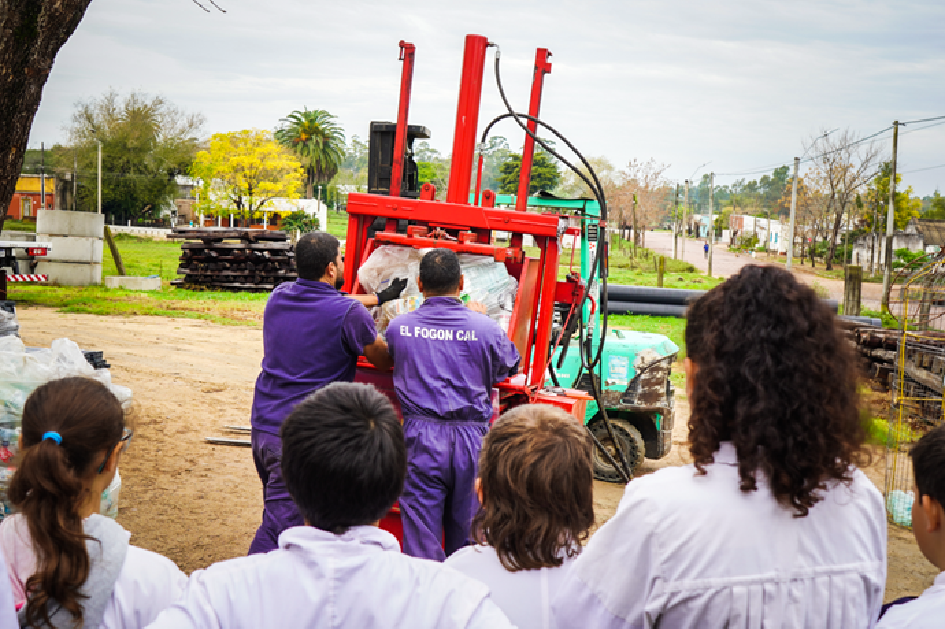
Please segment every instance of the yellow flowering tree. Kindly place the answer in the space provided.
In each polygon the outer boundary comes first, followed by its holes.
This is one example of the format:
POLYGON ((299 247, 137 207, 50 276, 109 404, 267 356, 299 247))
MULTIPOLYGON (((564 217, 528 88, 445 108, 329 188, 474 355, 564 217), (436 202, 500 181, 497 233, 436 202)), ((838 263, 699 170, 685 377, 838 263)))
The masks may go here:
POLYGON ((260 211, 272 206, 271 201, 276 198, 299 199, 304 175, 301 164, 292 152, 275 141, 270 131, 253 129, 234 132, 213 134, 210 139, 209 150, 198 152, 190 174, 201 181, 201 199, 197 210, 210 215, 234 214, 248 222, 260 211))

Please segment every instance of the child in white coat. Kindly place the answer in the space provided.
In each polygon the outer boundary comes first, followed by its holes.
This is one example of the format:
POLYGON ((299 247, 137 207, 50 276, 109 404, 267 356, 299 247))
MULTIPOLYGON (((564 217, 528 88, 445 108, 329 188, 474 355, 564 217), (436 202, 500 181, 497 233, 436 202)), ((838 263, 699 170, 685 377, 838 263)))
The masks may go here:
POLYGON ((473 522, 473 535, 480 544, 466 547, 448 557, 446 564, 486 584, 498 606, 519 629, 553 629, 556 625, 551 614, 551 601, 562 594, 559 587, 594 522, 593 499, 592 442, 587 429, 576 419, 561 409, 547 404, 517 406, 503 415, 486 435, 480 457, 478 486, 481 508, 473 522))
POLYGON ((91 379, 75 377, 52 381, 37 388, 26 401, 22 417, 22 458, 8 489, 8 497, 19 512, 0 523, 0 542, 21 623, 33 626, 104 628, 131 628, 144 627, 179 596, 187 577, 169 559, 129 544, 130 534, 116 522, 99 514, 102 493, 114 478, 120 458, 132 434, 119 401, 104 385, 91 379))
POLYGON ((193 574, 180 601, 158 616, 154 629, 233 629, 269 627, 324 628, 504 629, 512 626, 490 598, 487 587, 441 564, 404 555, 395 537, 376 526, 402 492, 407 463, 403 431, 391 401, 371 385, 335 382, 317 391, 296 407, 281 426, 283 476, 289 492, 306 522, 280 533, 277 550, 222 562, 193 574))
POLYGON ((945 622, 945 544, 945 464, 945 426, 938 426, 921 438, 911 450, 915 483, 914 489, 916 498, 912 508, 912 527, 918 546, 927 559, 942 572, 935 579, 933 585, 918 598, 906 603, 889 607, 876 629, 910 628, 919 629, 941 627, 945 622))

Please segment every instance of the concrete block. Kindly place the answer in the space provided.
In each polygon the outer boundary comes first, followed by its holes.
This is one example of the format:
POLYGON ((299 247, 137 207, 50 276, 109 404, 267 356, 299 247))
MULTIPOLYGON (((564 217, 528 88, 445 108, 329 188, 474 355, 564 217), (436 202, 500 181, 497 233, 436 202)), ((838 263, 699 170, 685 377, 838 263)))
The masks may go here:
POLYGON ((39 210, 37 214, 37 226, 36 233, 40 235, 71 236, 94 238, 104 238, 104 215, 90 212, 78 212, 54 210, 39 210))
POLYGON ((0 241, 32 242, 36 242, 36 234, 32 232, 28 232, 8 230, 0 231, 0 241))
POLYGON ((109 288, 123 288, 131 290, 161 290, 161 277, 119 276, 106 276, 104 279, 105 286, 109 288))
POLYGON ((58 261, 46 261, 38 262, 34 274, 45 274, 49 276, 49 282, 64 285, 74 286, 95 285, 102 284, 102 265, 98 263, 81 263, 58 261))
POLYGON ((47 257, 48 261, 80 262, 98 264, 102 264, 104 243, 103 239, 80 237, 67 237, 51 236, 42 240, 51 243, 52 249, 47 257))

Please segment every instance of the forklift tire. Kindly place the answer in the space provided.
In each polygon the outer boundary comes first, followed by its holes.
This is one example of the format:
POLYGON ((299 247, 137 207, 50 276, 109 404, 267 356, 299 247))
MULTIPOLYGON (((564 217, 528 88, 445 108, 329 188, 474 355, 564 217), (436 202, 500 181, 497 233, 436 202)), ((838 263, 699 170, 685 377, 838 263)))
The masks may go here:
MULTIPOLYGON (((611 419, 610 422, 616 437, 619 441, 631 472, 631 476, 635 476, 645 458, 645 445, 644 440, 639 430, 624 419, 611 419)), ((619 472, 611 464, 595 445, 592 457, 595 479, 607 482, 623 483, 623 479, 619 472)), ((618 455, 604 423, 602 416, 599 412, 587 427, 616 460, 618 455)))

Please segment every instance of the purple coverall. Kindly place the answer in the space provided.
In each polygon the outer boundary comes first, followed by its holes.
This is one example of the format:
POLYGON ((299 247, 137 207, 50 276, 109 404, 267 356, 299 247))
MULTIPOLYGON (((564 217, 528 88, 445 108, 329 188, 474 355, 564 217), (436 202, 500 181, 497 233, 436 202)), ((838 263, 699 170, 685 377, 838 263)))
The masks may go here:
POLYGON ((277 549, 279 534, 287 528, 304 523, 287 490, 281 473, 281 442, 279 434, 282 423, 294 407, 313 392, 334 381, 354 381, 357 357, 378 338, 374 322, 366 307, 323 282, 300 279, 293 283, 283 283, 272 292, 264 312, 263 336, 264 352, 261 372, 256 381, 252 410, 252 455, 264 489, 264 509, 262 522, 249 549, 250 554, 277 549))
POLYGON ((386 337, 394 365, 393 381, 403 414, 408 466, 400 507, 403 530, 403 551, 409 555, 441 561, 468 542, 471 521, 479 505, 474 490, 479 452, 493 412, 491 388, 517 369, 520 357, 516 348, 499 326, 488 317, 468 309, 459 299, 451 297, 431 297, 415 311, 397 317, 390 323, 386 337), (442 540, 445 531, 445 555, 442 540))

